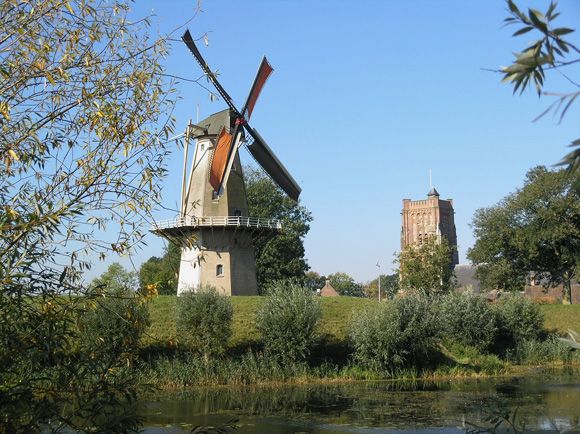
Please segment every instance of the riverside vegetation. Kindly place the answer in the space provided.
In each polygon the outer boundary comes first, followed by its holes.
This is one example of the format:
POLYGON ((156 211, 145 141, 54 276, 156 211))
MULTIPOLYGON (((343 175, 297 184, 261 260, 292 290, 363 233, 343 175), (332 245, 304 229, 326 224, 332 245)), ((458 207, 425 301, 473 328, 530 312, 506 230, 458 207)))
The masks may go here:
POLYGON ((557 336, 565 331, 558 321, 568 315, 567 328, 580 329, 580 306, 543 306, 517 295, 506 295, 493 305, 479 295, 453 293, 437 296, 410 294, 380 303, 367 299, 345 297, 324 299, 315 296, 307 289, 288 282, 280 282, 271 288, 265 297, 223 297, 211 290, 185 297, 159 296, 150 303, 151 327, 143 334, 138 372, 141 383, 163 388, 178 388, 202 386, 260 384, 290 382, 294 383, 377 379, 490 375, 507 373, 517 365, 556 365, 580 363, 580 354, 559 340, 557 336), (211 342, 212 350, 208 353, 207 342, 211 342))

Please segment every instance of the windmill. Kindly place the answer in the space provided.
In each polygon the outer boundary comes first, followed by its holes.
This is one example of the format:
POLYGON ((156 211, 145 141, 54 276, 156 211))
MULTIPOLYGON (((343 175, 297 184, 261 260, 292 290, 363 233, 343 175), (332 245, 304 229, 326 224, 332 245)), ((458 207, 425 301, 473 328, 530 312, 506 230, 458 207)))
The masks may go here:
POLYGON ((301 189, 256 130, 249 125, 250 118, 262 88, 273 70, 264 56, 244 106, 239 111, 203 58, 188 29, 181 38, 229 108, 214 114, 194 125, 190 123, 183 135, 185 139, 180 216, 172 220, 156 222, 152 228, 153 232, 183 246, 181 256, 178 286, 178 295, 186 291, 195 290, 205 284, 216 287, 220 292, 229 295, 256 295, 257 291, 254 250, 251 243, 254 236, 274 234, 281 229, 280 221, 249 216, 243 174, 238 150, 243 145, 278 186, 293 200, 298 200, 301 189), (188 181, 186 175, 188 164, 188 142, 195 141, 194 152, 188 181))

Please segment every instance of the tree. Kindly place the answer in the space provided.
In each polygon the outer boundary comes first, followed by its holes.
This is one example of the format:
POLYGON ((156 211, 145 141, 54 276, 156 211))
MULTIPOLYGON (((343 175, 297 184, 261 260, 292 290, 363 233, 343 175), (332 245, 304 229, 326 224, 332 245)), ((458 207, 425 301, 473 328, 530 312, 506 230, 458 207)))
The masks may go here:
POLYGON ((412 245, 407 247, 400 253, 396 262, 399 262, 400 285, 402 289, 410 289, 418 291, 425 294, 447 292, 454 287, 452 259, 453 250, 449 243, 445 237, 439 238, 433 235, 427 238, 423 244, 419 246, 412 245))
MULTIPOLYGON (((395 274, 385 275, 380 275, 381 291, 381 300, 386 298, 391 299, 399 292, 400 288, 399 280, 399 276, 396 272, 395 274)), ((376 278, 367 283, 364 288, 365 295, 370 298, 378 299, 378 278, 376 278)))
POLYGON ((128 20, 128 5, 121 1, 101 2, 94 0, 47 0, 26 2, 0 1, 0 189, 0 373, 0 432, 37 432, 44 423, 47 430, 97 430, 115 432, 136 428, 136 421, 125 414, 135 390, 134 377, 124 376, 125 361, 118 352, 112 357, 96 346, 86 351, 78 347, 80 320, 107 294, 104 288, 85 286, 81 277, 94 258, 130 251, 143 238, 142 228, 158 202, 165 169, 164 157, 168 152, 164 140, 172 131, 170 90, 160 62, 166 53, 165 41, 150 39, 147 20, 128 20))
POLYGON ((539 166, 527 172, 523 188, 517 190, 492 207, 478 210, 474 216, 472 225, 476 239, 474 246, 468 252, 468 258, 475 264, 481 264, 476 273, 487 287, 503 287, 507 289, 521 289, 528 273, 535 273, 537 277, 547 279, 548 284, 553 285, 563 283, 565 302, 571 302, 571 283, 577 272, 580 256, 580 192, 573 187, 572 179, 563 171, 548 171, 545 167, 539 166), (501 281, 505 278, 509 280, 507 284, 501 281))
POLYGON ((314 271, 309 271, 305 273, 304 283, 307 288, 314 292, 323 288, 326 282, 326 278, 318 273, 314 271))
POLYGON ((258 236, 254 240, 258 286, 260 291, 269 285, 276 281, 294 278, 302 281, 309 268, 305 256, 303 240, 310 228, 309 224, 312 219, 311 213, 305 208, 285 195, 262 170, 246 167, 244 171, 249 212, 252 217, 263 217, 281 220, 283 228, 280 233, 272 237, 258 236))
POLYGON ((94 279, 91 285, 96 288, 105 288, 110 291, 119 293, 124 292, 135 292, 138 288, 137 276, 135 272, 130 272, 118 263, 112 263, 102 275, 94 279))
POLYGON ((330 283, 340 295, 345 296, 364 297, 363 289, 361 284, 355 282, 353 278, 346 273, 336 272, 328 276, 330 283))
POLYGON ((168 243, 165 249, 164 255, 160 258, 155 256, 151 257, 141 265, 139 272, 139 282, 140 288, 145 288, 149 285, 154 285, 159 294, 168 295, 175 295, 177 290, 178 277, 181 253, 180 247, 173 243, 168 243))
MULTIPOLYGON (((534 30, 539 33, 539 39, 534 40, 520 53, 515 53, 515 60, 510 66, 502 68, 501 72, 504 74, 503 81, 512 84, 514 93, 519 90, 520 94, 529 86, 534 86, 538 95, 557 96, 557 100, 535 119, 540 118, 550 111, 554 111, 561 122, 570 107, 580 95, 580 90, 559 94, 544 92, 545 71, 556 70, 572 84, 576 89, 580 89, 580 84, 565 74, 564 69, 580 62, 580 49, 563 37, 574 32, 573 29, 562 27, 556 28, 552 27, 553 21, 561 14, 556 11, 557 3, 551 2, 545 14, 533 8, 529 8, 527 14, 521 11, 513 0, 507 0, 510 16, 504 20, 507 25, 523 25, 512 35, 515 37, 526 34, 534 30)), ((570 146, 576 148, 563 158, 559 165, 567 165, 568 173, 575 179, 576 187, 580 189, 580 138, 572 142, 570 146)))

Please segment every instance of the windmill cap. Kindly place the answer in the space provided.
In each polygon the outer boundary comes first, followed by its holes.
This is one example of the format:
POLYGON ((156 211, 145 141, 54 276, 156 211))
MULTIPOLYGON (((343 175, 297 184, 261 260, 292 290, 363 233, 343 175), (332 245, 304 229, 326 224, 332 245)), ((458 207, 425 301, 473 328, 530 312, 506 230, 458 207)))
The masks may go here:
POLYGON ((438 196, 436 197, 440 196, 437 190, 433 187, 432 187, 428 194, 429 198, 431 196, 438 196))

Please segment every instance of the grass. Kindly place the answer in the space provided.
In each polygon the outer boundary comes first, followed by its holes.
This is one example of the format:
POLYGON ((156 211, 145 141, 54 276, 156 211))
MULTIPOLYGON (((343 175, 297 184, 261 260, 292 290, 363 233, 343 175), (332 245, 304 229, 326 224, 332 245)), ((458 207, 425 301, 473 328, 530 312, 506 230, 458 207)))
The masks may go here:
MULTIPOLYGON (((323 313, 321 328, 321 333, 326 342, 343 342, 347 340, 350 320, 353 313, 375 302, 370 300, 352 297, 335 297, 333 298, 321 298, 322 309, 323 313)), ((179 340, 176 335, 175 316, 177 298, 173 296, 159 296, 151 301, 149 308, 151 319, 151 324, 144 337, 143 342, 144 346, 163 347, 173 347, 179 340)), ((255 314, 265 298, 258 296, 239 296, 231 298, 233 309, 233 324, 232 337, 230 341, 230 347, 237 348, 250 346, 259 341, 259 334, 255 326, 254 320, 255 314)))
MULTIPOLYGON (((175 387, 180 388, 194 385, 265 384, 295 382, 324 382, 395 378, 445 378, 501 374, 509 371, 513 363, 535 363, 542 364, 551 363, 554 358, 564 361, 570 358, 567 351, 555 351, 560 344, 554 339, 549 342, 527 342, 514 349, 510 360, 500 360, 496 355, 480 354, 476 349, 449 344, 441 353, 440 358, 433 367, 420 372, 413 368, 392 374, 368 371, 352 363, 348 341, 349 328, 353 314, 376 303, 375 300, 347 297, 321 298, 322 312, 321 341, 313 350, 309 363, 281 367, 260 352, 260 337, 254 323, 255 314, 264 301, 264 297, 232 297, 233 315, 233 332, 227 357, 214 360, 207 364, 200 359, 178 349, 183 349, 176 334, 175 315, 177 298, 173 296, 159 296, 150 303, 151 327, 147 330, 143 345, 144 354, 149 362, 141 374, 145 383, 167 388, 175 387)), ((545 317, 546 330, 562 332, 570 328, 580 331, 580 305, 540 305, 545 317)))
POLYGON ((569 328, 580 332, 580 304, 568 305, 555 304, 553 305, 540 305, 541 309, 545 317, 545 326, 548 330, 560 332, 566 332, 569 328))
MULTIPOLYGON (((372 305, 376 301, 367 299, 351 297, 334 297, 330 298, 321 298, 323 314, 321 328, 322 335, 328 342, 343 342, 347 340, 349 326, 352 314, 363 309, 367 306, 372 305)), ((147 330, 144 342, 145 346, 154 345, 171 346, 176 342, 175 315, 176 296, 158 296, 150 303, 151 327, 147 330)), ((240 296, 231 298, 234 312, 233 321, 233 333, 230 343, 230 347, 237 347, 251 345, 259 340, 259 335, 254 323, 254 317, 257 310, 263 301, 263 297, 255 296, 240 296)), ((580 332, 580 305, 541 305, 540 307, 545 316, 545 327, 549 330, 563 332, 570 328, 580 332)))

